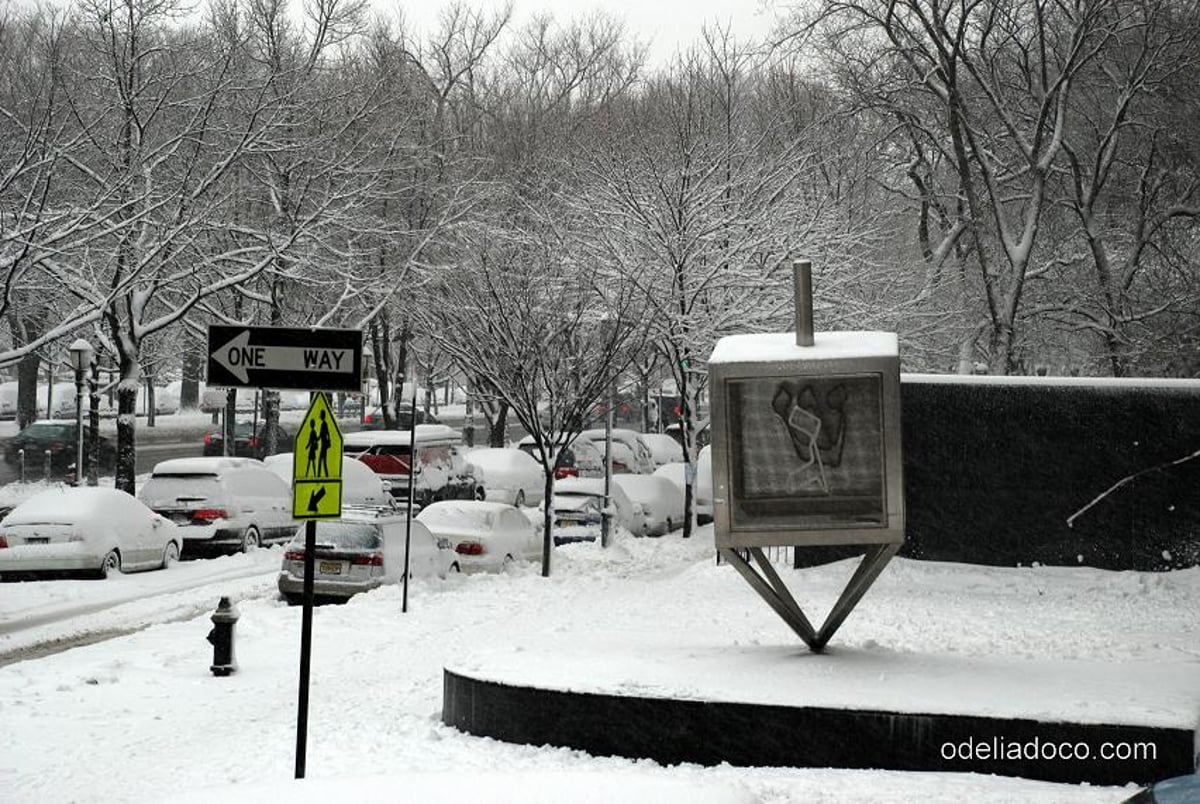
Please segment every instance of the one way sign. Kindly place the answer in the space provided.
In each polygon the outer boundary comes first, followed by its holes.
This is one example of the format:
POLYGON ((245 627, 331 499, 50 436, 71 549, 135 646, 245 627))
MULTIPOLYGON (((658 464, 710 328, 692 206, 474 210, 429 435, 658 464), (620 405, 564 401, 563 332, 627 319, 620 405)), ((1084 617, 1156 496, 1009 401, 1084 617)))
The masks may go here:
POLYGON ((208 330, 207 385, 221 387, 250 387, 361 392, 362 350, 362 331, 355 330, 313 329, 211 325, 208 330))

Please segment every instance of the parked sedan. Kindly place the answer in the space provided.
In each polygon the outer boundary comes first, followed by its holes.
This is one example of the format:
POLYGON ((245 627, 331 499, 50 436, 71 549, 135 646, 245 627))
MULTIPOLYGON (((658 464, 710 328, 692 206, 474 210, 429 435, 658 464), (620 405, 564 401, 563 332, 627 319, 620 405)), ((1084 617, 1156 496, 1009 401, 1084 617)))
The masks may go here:
POLYGON ((684 460, 683 450, 680 442, 670 435, 663 433, 643 433, 640 438, 650 449, 654 465, 656 469, 670 463, 680 462, 684 460))
MULTIPOLYGON (((603 479, 589 478, 566 478, 555 483, 554 498, 554 523, 559 529, 554 538, 556 544, 583 541, 594 541, 598 536, 605 499, 603 479)), ((620 486, 613 482, 610 492, 615 524, 640 535, 642 520, 640 509, 632 502, 620 486)))
MULTIPOLYGON (((235 423, 233 457, 244 457, 262 459, 267 456, 267 438, 268 430, 265 422, 259 422, 257 426, 248 420, 235 423)), ((224 456, 224 432, 220 429, 212 429, 204 435, 203 456, 224 456)), ((290 450, 293 444, 292 436, 280 426, 274 425, 277 451, 290 450)))
POLYGON ((538 463, 523 450, 512 448, 481 448, 464 453, 463 458, 472 471, 477 484, 483 487, 485 500, 512 504, 518 507, 539 504, 544 497, 544 476, 538 463))
MULTIPOLYGON (((401 583, 404 577, 406 536, 410 546, 409 577, 444 576, 454 560, 449 541, 434 536, 426 525, 414 520, 409 531, 409 522, 404 515, 363 511, 348 511, 339 520, 317 521, 314 557, 314 595, 323 598, 345 599, 388 583, 401 583)), ((280 592, 290 604, 300 602, 303 594, 306 550, 305 527, 301 527, 286 548, 277 582, 280 592)))
POLYGON ((482 501, 453 500, 433 503, 419 513, 416 519, 429 527, 435 536, 446 539, 456 554, 454 567, 463 572, 484 571, 498 571, 511 561, 536 558, 540 553, 540 541, 533 525, 518 508, 502 503, 482 501))
POLYGON ((632 501, 640 506, 642 516, 641 527, 633 530, 636 536, 660 536, 669 532, 682 525, 684 514, 684 499, 682 490, 665 477, 652 475, 626 475, 613 475, 613 482, 622 488, 632 501))
MULTIPOLYGON (((361 430, 376 430, 385 428, 385 421, 382 408, 377 407, 364 415, 361 430)), ((412 407, 408 405, 402 405, 398 410, 391 429, 408 430, 412 424, 412 407)), ((416 424, 441 424, 440 420, 434 415, 418 409, 416 413, 416 424)))
POLYGON ((165 568, 179 558, 182 541, 176 526, 124 491, 105 487, 64 487, 41 492, 18 505, 0 523, 0 575, 49 572, 73 572, 106 579, 110 573, 165 568))
MULTIPOLYGON (((39 420, 26 427, 8 440, 5 450, 5 461, 11 466, 17 466, 20 461, 20 451, 24 450, 25 469, 30 476, 39 476, 44 471, 46 451, 50 453, 51 473, 59 475, 65 472, 74 464, 77 454, 77 429, 73 422, 58 420, 39 420)), ((108 438, 99 437, 99 458, 101 467, 111 467, 115 462, 115 446, 108 438)), ((90 454, 90 428, 84 427, 84 448, 85 466, 90 454)))

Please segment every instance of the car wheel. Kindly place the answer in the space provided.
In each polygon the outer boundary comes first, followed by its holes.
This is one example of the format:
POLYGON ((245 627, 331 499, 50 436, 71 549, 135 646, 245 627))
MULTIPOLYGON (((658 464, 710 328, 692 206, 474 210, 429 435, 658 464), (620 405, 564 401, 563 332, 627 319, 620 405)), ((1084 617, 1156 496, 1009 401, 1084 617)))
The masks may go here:
POLYGON ((257 548, 261 546, 261 536, 258 530, 255 526, 251 526, 246 529, 244 534, 240 551, 244 553, 257 548))
POLYGON ((480 486, 475 488, 473 494, 473 499, 477 501, 481 501, 485 500, 486 496, 486 490, 480 486))
POLYGON ((180 552, 178 545, 173 540, 166 545, 164 551, 163 560, 161 566, 162 569, 167 569, 171 564, 175 563, 179 560, 180 552))
POLYGON ((526 502, 526 498, 525 494, 523 490, 519 490, 516 495, 514 502, 514 506, 521 507, 525 506, 526 502))
POLYGON ((666 533, 671 533, 674 529, 673 521, 669 516, 666 521, 666 533))
POLYGON ((121 567, 121 561, 119 553, 115 550, 111 550, 105 556, 97 572, 99 579, 107 579, 111 573, 120 571, 121 567))

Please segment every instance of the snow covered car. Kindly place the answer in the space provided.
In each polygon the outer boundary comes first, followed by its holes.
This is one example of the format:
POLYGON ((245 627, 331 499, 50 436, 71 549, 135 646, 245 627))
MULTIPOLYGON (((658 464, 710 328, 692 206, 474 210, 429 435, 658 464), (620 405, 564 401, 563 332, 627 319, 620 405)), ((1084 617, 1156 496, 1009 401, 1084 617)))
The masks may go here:
MULTIPOLYGON (((461 450, 461 433, 447 426, 439 424, 418 424, 413 428, 416 442, 416 473, 412 479, 414 503, 425 506, 432 502, 448 499, 479 499, 484 493, 463 460, 461 450)), ((372 430, 345 434, 343 441, 343 453, 360 461, 389 483, 391 493, 398 498, 407 499, 412 450, 409 430, 372 430)))
MULTIPOLYGON (((567 446, 560 450, 555 467, 555 479, 571 477, 604 477, 604 452, 587 439, 577 438, 567 446)), ((540 458, 537 446, 532 436, 526 436, 517 442, 517 448, 531 456, 540 467, 540 458)))
MULTIPOLYGON (((651 450, 642 438, 642 434, 626 429, 616 428, 611 430, 613 450, 614 473, 652 474, 655 466, 651 450)), ((580 435, 580 439, 590 440, 603 456, 605 447, 606 435, 605 428, 584 430, 580 435)))
MULTIPOLYGON (((342 501, 344 505, 391 508, 395 508, 395 499, 390 492, 388 483, 364 464, 350 456, 342 455, 342 501)), ((264 459, 264 465, 281 479, 291 488, 293 481, 294 453, 289 452, 269 456, 264 459)))
POLYGON ((670 463, 682 462, 684 458, 682 446, 676 439, 666 433, 642 433, 641 438, 650 449, 655 469, 670 463))
MULTIPOLYGON (((409 577, 444 577, 454 560, 448 540, 434 536, 426 525, 414 520, 409 533, 409 522, 402 513, 348 508, 340 519, 317 521, 314 557, 314 596, 343 599, 391 583, 400 583, 404 576, 406 535, 411 549, 408 567, 409 577)), ((300 527, 291 542, 286 545, 277 584, 280 592, 289 603, 301 602, 303 593, 306 551, 306 527, 300 527)))
POLYGON ((631 528, 633 534, 641 536, 661 536, 682 525, 684 516, 684 492, 667 478, 661 476, 624 474, 613 476, 613 480, 641 510, 641 520, 640 527, 631 528))
POLYGON ((111 573, 166 568, 179 557, 182 545, 179 528, 124 491, 103 487, 64 487, 41 492, 18 505, 0 523, 0 575, 40 572, 81 572, 104 579, 111 573))
POLYGON ((464 460, 471 469, 477 484, 483 487, 485 500, 508 503, 519 507, 527 505, 538 505, 544 497, 544 477, 540 465, 523 450, 512 448, 481 448, 464 453, 464 460))
POLYGON ((537 532, 528 518, 517 507, 496 502, 455 500, 437 502, 423 508, 416 518, 430 529, 436 537, 446 539, 456 554, 453 566, 462 572, 485 571, 499 571, 510 561, 534 559, 540 555, 541 545, 537 532))
POLYGON ((292 515, 292 492, 289 486, 260 461, 248 458, 220 457, 171 458, 156 465, 149 479, 139 491, 138 498, 156 512, 178 524, 187 551, 244 551, 268 543, 287 542, 297 527, 292 515))
POLYGON ((698 524, 706 524, 713 521, 713 493, 711 445, 706 445, 700 450, 696 463, 696 473, 694 489, 695 514, 698 524))
MULTIPOLYGON (((560 544, 578 541, 591 541, 598 537, 604 503, 604 480, 595 478, 565 478, 555 483, 554 492, 554 522, 556 526, 570 531, 555 534, 555 543, 560 544)), ((613 483, 610 490, 616 525, 636 533, 642 523, 640 510, 629 498, 621 487, 613 483)))

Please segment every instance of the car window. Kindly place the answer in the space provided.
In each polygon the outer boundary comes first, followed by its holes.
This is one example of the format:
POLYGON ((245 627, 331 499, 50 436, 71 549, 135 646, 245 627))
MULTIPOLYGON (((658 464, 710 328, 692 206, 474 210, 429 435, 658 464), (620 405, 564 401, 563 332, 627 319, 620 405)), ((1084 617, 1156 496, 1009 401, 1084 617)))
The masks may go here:
POLYGON ((42 424, 32 424, 21 431, 20 435, 31 438, 38 439, 60 439, 70 437, 74 432, 74 426, 70 424, 61 424, 46 423, 42 424))
POLYGON ((382 546, 382 536, 379 526, 371 523, 339 521, 318 522, 316 537, 317 543, 332 544, 335 548, 344 549, 376 549, 382 546))
POLYGON ((176 475, 153 475, 141 489, 137 497, 152 508, 159 506, 172 505, 182 502, 223 500, 226 496, 224 488, 215 474, 180 474, 176 475))

